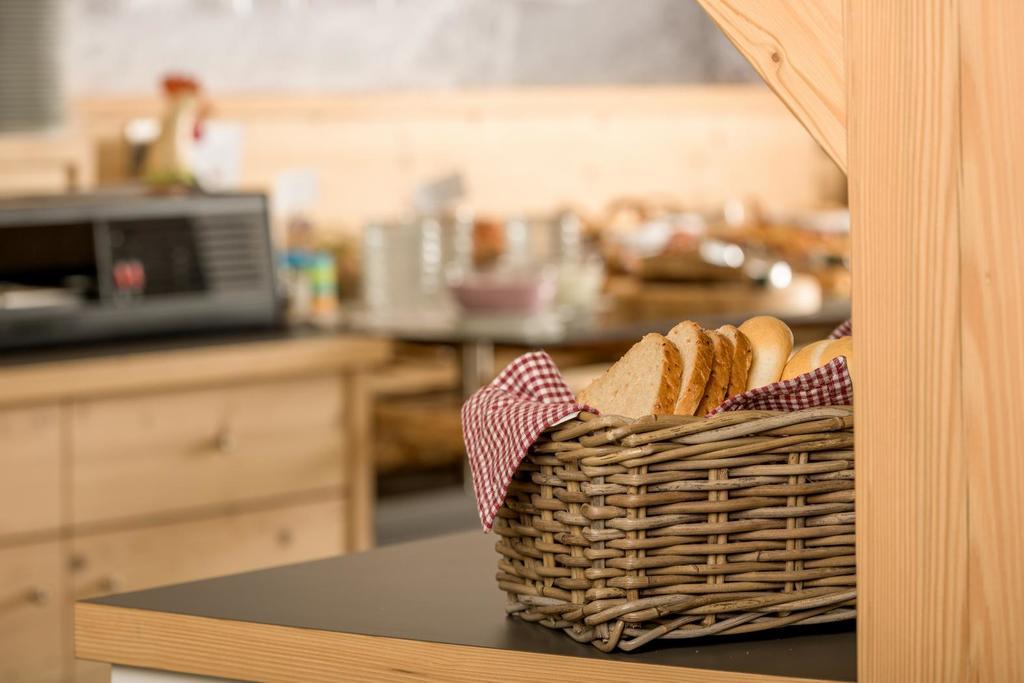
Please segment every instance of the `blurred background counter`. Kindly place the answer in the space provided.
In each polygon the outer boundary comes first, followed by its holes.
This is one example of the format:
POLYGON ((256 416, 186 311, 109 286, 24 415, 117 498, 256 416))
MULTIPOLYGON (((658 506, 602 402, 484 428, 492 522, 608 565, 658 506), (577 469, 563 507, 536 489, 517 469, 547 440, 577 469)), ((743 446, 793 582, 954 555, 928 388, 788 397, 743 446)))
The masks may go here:
POLYGON ((476 527, 476 507, 465 487, 459 408, 463 399, 521 352, 544 347, 578 390, 644 334, 689 318, 714 326, 766 312, 787 320, 801 341, 820 338, 849 316, 849 252, 845 178, 694 2, 614 0, 350 0, 0 0, 0 579, 0 681, 103 681, 105 669, 73 661, 68 620, 73 599, 268 566, 476 527))

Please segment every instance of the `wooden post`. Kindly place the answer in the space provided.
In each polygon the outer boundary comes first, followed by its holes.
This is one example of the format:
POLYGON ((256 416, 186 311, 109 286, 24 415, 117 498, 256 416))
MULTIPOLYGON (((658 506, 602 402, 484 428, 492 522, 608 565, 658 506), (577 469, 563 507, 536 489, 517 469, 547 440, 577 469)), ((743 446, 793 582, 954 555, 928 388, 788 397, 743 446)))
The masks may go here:
POLYGON ((346 526, 346 552, 359 552, 371 549, 375 544, 376 470, 372 439, 371 422, 373 418, 372 399, 366 371, 353 371, 342 376, 347 424, 346 429, 349 448, 343 455, 348 475, 348 504, 344 507, 349 514, 344 522, 346 526))
POLYGON ((964 442, 968 467, 969 533, 968 592, 970 628, 969 653, 974 681, 1024 681, 1024 525, 1024 254, 1024 134, 1021 115, 1024 110, 1024 4, 1018 0, 961 0, 959 5, 961 102, 960 253, 964 427, 964 442))
POLYGON ((846 33, 848 88, 849 183, 853 245, 853 311, 858 361, 854 369, 857 458, 858 608, 858 673, 864 681, 967 681, 967 463, 963 441, 963 378, 961 364, 959 166, 958 28, 955 3, 926 0, 851 0, 847 5, 846 33))
POLYGON ((853 241, 854 316, 858 361, 855 368, 857 430, 858 666, 863 681, 1024 680, 1024 615, 1024 456, 1024 355, 1024 138, 1019 117, 1024 105, 1024 3, 1016 0, 845 0, 845 24, 832 45, 845 45, 844 69, 830 68, 832 50, 822 42, 836 24, 827 20, 834 1, 778 0, 744 4, 726 0, 699 0, 824 148, 848 169, 853 241), (845 108, 835 112, 836 72, 845 80, 845 108), (835 143, 835 121, 846 126, 846 147, 835 143), (764 59, 776 53, 775 67, 764 59))

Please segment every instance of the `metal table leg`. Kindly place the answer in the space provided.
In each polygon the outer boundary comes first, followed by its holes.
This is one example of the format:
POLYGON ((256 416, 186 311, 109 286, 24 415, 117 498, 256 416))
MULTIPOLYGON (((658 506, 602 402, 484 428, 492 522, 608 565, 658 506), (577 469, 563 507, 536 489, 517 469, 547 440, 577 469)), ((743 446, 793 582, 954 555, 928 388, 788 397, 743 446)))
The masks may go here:
POLYGON ((461 385, 463 400, 467 399, 478 389, 493 378, 495 371, 495 348, 492 342, 485 340, 466 341, 461 345, 460 352, 461 385))
MULTIPOLYGON (((460 348, 460 363, 462 399, 466 400, 482 386, 493 378, 495 370, 495 348, 492 342, 485 340, 464 341, 460 348)), ((472 477, 467 458, 463 464, 463 482, 465 490, 472 496, 472 477)))

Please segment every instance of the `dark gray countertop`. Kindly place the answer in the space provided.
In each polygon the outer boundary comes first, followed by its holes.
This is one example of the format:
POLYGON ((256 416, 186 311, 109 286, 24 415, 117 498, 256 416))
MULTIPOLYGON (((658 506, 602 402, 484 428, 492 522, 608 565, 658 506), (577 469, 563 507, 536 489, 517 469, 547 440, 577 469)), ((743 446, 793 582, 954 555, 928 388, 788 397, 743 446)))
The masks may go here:
POLYGON ((817 627, 796 627, 772 633, 651 645, 639 652, 603 654, 589 645, 577 643, 561 632, 504 616, 505 597, 494 581, 497 557, 493 547, 496 537, 478 532, 466 532, 378 549, 365 553, 108 597, 89 601, 104 605, 245 622, 574 657, 607 658, 639 663, 847 681, 856 680, 856 639, 853 622, 817 627))

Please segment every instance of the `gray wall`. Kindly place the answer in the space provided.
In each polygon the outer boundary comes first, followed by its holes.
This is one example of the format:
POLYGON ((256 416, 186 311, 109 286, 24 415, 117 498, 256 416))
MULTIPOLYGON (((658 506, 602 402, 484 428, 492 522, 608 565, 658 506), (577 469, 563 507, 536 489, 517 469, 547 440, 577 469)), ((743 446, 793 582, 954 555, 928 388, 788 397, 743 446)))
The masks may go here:
POLYGON ((194 73, 214 92, 328 90, 332 91, 577 84, 653 84, 757 80, 754 73, 693 0, 68 0, 71 4, 68 82, 71 93, 153 93, 160 73, 179 69, 194 73))

